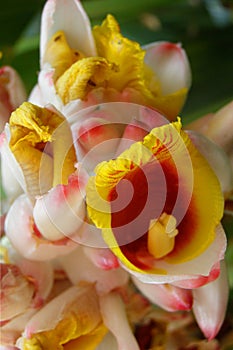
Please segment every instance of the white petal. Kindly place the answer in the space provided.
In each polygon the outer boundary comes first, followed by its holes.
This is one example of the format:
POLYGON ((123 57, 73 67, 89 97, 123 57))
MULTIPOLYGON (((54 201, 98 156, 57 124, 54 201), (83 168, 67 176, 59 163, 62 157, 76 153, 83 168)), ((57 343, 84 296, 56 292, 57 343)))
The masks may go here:
POLYGON ((71 0, 68 2, 65 0, 48 0, 45 5, 43 10, 41 24, 41 32, 40 51, 41 63, 44 64, 43 59, 46 48, 46 44, 53 34, 60 30, 64 31, 66 34, 67 40, 69 44, 72 48, 80 50, 87 56, 96 56, 96 52, 95 43, 93 38, 89 19, 84 10, 82 6, 80 1, 76 0, 71 0))
POLYGON ((10 202, 14 200, 21 192, 22 194, 22 189, 26 189, 26 186, 22 170, 14 157, 9 147, 10 132, 8 123, 5 127, 5 131, 0 136, 1 163, 2 185, 7 196, 10 202))
POLYGON ((32 212, 33 208, 29 200, 25 195, 21 195, 15 200, 10 209, 7 215, 5 223, 5 232, 12 244, 19 253, 24 257, 28 259, 35 260, 43 261, 50 260, 60 255, 64 255, 72 251, 77 247, 77 243, 70 240, 66 240, 57 244, 51 242, 46 240, 41 239, 34 234, 32 212))
POLYGON ((96 289, 99 294, 107 293, 112 290, 116 288, 126 284, 128 281, 129 276, 123 269, 119 268, 114 269, 110 270, 103 270, 97 267, 91 262, 83 251, 82 247, 78 247, 75 251, 68 255, 59 258, 59 261, 62 267, 73 284, 76 284, 82 281, 85 281, 96 284, 96 289))
POLYGON ((29 97, 28 96, 28 101, 31 102, 31 103, 41 107, 44 107, 45 104, 43 100, 42 93, 42 92, 39 85, 37 84, 36 84, 31 91, 29 97))
POLYGON ((146 51, 145 59, 145 63, 149 65, 149 67, 153 69, 155 76, 160 80, 161 86, 162 94, 165 95, 172 93, 180 89, 185 88, 189 88, 191 84, 191 71, 188 59, 185 51, 181 48, 180 44, 175 44, 168 42, 156 42, 143 47, 146 51))
POLYGON ((32 98, 36 98, 36 103, 38 98, 41 105, 44 106, 50 104, 54 105, 57 109, 61 111, 63 104, 62 100, 56 92, 55 86, 53 80, 53 75, 54 71, 49 64, 45 64, 39 74, 38 79, 39 92, 34 91, 34 94, 30 97, 32 98), (39 95, 36 96, 34 95, 38 92, 39 95))
POLYGON ((198 324, 200 328, 206 337, 210 340, 216 336, 220 329, 224 320, 227 306, 229 290, 226 267, 225 262, 222 262, 220 276, 214 281, 199 288, 193 290, 193 296, 194 300, 193 307, 193 311, 198 324))
POLYGON ((103 318, 104 323, 107 327, 115 336, 118 344, 118 349, 127 350, 139 350, 139 346, 132 332, 132 330, 129 324, 126 313, 124 304, 120 296, 116 292, 112 292, 108 294, 100 297, 100 305, 101 311, 103 318))

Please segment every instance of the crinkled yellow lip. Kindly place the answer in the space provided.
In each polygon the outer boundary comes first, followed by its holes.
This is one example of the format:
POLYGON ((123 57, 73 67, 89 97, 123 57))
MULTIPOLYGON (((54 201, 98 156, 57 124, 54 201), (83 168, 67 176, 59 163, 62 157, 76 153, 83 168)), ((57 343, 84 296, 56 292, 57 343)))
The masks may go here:
POLYGON ((171 263, 181 263, 193 259, 201 254, 211 243, 215 237, 215 229, 223 214, 223 199, 218 180, 207 162, 194 146, 187 135, 181 128, 181 123, 179 119, 177 122, 153 129, 142 141, 134 144, 116 159, 100 163, 95 170, 96 175, 90 178, 87 187, 87 202, 88 214, 95 225, 102 229, 104 239, 110 248, 128 268, 141 272, 146 271, 156 273, 162 273, 156 269, 156 260, 162 258, 171 263), (185 213, 180 220, 173 212, 175 206, 185 213), (184 168, 186 156, 190 159, 191 172, 184 168), (193 174, 190 180, 189 174, 193 174), (178 194, 180 199, 177 203, 178 194), (185 202, 186 208, 182 207, 185 202))
POLYGON ((161 92, 160 83, 155 73, 144 62, 145 51, 140 46, 137 42, 128 39, 121 35, 119 24, 112 15, 108 15, 101 25, 93 27, 93 35, 95 40, 98 56, 94 57, 85 57, 81 51, 70 48, 65 36, 64 32, 60 31, 54 34, 48 43, 43 61, 49 63, 54 69, 53 78, 57 92, 65 105, 75 99, 87 100, 89 92, 96 91, 101 87, 107 90, 110 88, 122 93, 127 88, 129 96, 131 102, 136 102, 157 108, 170 118, 176 117, 185 102, 187 91, 186 87, 164 97, 161 92))
POLYGON ((9 121, 11 138, 9 145, 12 152, 22 170, 25 180, 27 188, 27 192, 32 196, 39 195, 43 186, 43 179, 48 181, 47 190, 52 187, 60 183, 65 185, 68 180, 68 176, 75 171, 76 156, 73 144, 71 132, 67 122, 64 117, 46 108, 42 108, 34 105, 28 102, 24 102, 21 106, 12 113, 9 121))

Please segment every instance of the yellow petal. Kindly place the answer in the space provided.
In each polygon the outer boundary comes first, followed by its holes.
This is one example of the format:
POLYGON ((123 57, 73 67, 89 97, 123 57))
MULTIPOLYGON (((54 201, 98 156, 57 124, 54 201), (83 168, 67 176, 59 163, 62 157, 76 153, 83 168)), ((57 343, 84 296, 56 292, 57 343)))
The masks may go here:
POLYGON ((90 57, 88 58, 84 58, 74 64, 57 80, 56 84, 56 88, 59 95, 64 103, 66 104, 70 101, 76 99, 85 99, 87 93, 95 87, 105 86, 106 83, 109 79, 113 72, 117 69, 115 65, 109 62, 105 59, 100 57, 90 57))
POLYGON ((110 78, 107 85, 119 91, 121 91, 126 88, 131 88, 140 93, 140 102, 146 105, 151 106, 156 108, 166 115, 170 120, 174 120, 183 106, 187 93, 186 87, 168 95, 162 95, 160 82, 153 72, 144 62, 145 51, 141 48, 139 44, 126 38, 121 35, 119 25, 113 16, 108 15, 101 26, 95 26, 93 29, 93 34, 95 38, 98 54, 102 57, 106 58, 109 62, 113 62, 117 65, 118 69, 110 78))
POLYGON ((48 42, 43 61, 50 64, 55 70, 53 76, 54 82, 75 62, 80 59, 84 57, 84 55, 81 51, 71 49, 68 44, 65 35, 63 31, 57 31, 48 42))
POLYGON ((11 137, 9 145, 11 150, 20 166, 24 174, 28 194, 32 197, 46 191, 54 185, 58 183, 67 183, 68 177, 75 170, 74 166, 76 159, 74 148, 72 145, 72 136, 68 125, 64 117, 46 108, 42 108, 34 105, 26 101, 17 109, 12 114, 9 121, 10 127, 11 137))
POLYGON ((110 86, 120 91, 127 87, 134 87, 138 88, 144 84, 144 59, 145 53, 137 42, 132 41, 122 36, 120 30, 118 23, 112 15, 108 15, 101 26, 95 26, 93 29, 93 33, 96 43, 97 51, 100 56, 106 58, 110 62, 114 62, 120 69, 113 75, 109 81, 109 86, 110 86))
POLYGON ((95 350, 96 348, 108 331, 108 330, 105 325, 101 323, 99 326, 87 335, 81 336, 77 339, 71 341, 64 346, 64 350, 95 350))

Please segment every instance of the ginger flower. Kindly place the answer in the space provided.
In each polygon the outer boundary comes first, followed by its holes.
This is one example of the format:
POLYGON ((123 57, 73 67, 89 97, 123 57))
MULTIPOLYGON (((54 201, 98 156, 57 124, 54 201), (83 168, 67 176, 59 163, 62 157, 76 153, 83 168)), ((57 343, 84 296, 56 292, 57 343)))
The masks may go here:
POLYGON ((71 131, 65 118, 53 107, 42 108, 26 102, 13 112, 2 136, 1 152, 5 161, 9 166, 9 171, 20 183, 23 193, 15 199, 6 216, 5 229, 7 235, 21 255, 29 259, 42 260, 48 260, 60 254, 66 254, 78 245, 67 237, 73 235, 82 224, 85 216, 85 206, 83 197, 80 191, 85 185, 85 175, 77 175, 78 171, 76 165, 77 161, 71 131), (66 219, 61 217, 66 214, 66 219), (19 235, 19 226, 21 234, 19 235))
POLYGON ((199 275, 208 276, 215 263, 222 259, 225 246, 225 236, 220 227, 220 223, 223 213, 223 198, 218 180, 208 163, 195 147, 186 133, 182 130, 180 119, 179 121, 153 129, 142 141, 135 143, 116 158, 99 164, 95 170, 95 175, 90 178, 86 189, 88 214, 93 223, 102 230, 103 236, 109 247, 120 260, 125 268, 144 282, 165 283, 195 278, 199 275))
POLYGON ((179 44, 175 44, 168 42, 159 42, 150 44, 144 47, 122 35, 118 23, 114 17, 109 14, 101 25, 91 28, 89 20, 80 2, 76 0, 71 0, 68 7, 64 0, 48 1, 42 13, 40 55, 41 70, 39 76, 38 84, 34 89, 30 97, 30 101, 44 106, 48 102, 53 104, 68 117, 71 110, 77 110, 86 106, 111 101, 124 101, 137 103, 157 108, 166 115, 168 119, 174 119, 181 109, 185 101, 187 93, 191 83, 191 76, 189 64, 186 54, 179 44))

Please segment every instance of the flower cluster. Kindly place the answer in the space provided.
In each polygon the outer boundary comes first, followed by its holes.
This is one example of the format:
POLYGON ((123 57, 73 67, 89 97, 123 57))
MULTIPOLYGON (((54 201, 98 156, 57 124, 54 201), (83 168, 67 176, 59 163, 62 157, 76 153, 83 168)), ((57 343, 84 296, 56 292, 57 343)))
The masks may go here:
MULTIPOLYGON (((186 335, 184 328, 196 322, 208 342, 208 349, 218 349, 216 337, 223 323, 228 299, 228 286, 225 262, 226 238, 221 222, 225 199, 229 199, 233 190, 231 161, 233 137, 232 130, 228 127, 227 141, 221 145, 221 133, 211 125, 213 119, 206 121, 210 125, 205 138, 202 122, 190 125, 189 130, 184 130, 179 114, 185 101, 191 82, 190 66, 185 52, 180 45, 167 42, 157 42, 144 47, 124 37, 115 18, 109 14, 101 25, 91 28, 88 18, 79 0, 47 0, 42 15, 40 53, 40 70, 37 83, 27 100, 20 79, 11 68, 5 67, 0 71, 0 112, 4 127, 0 140, 2 175, 2 185, 5 195, 1 220, 4 224, 1 241, 1 349, 12 350, 65 349, 119 349, 130 350, 166 348, 169 342, 174 349, 199 342, 198 337, 186 335), (183 345, 174 335, 183 329, 183 345), (224 173, 218 169, 226 168, 224 173)), ((219 112, 226 120, 228 124, 232 124, 232 104, 219 112)))

